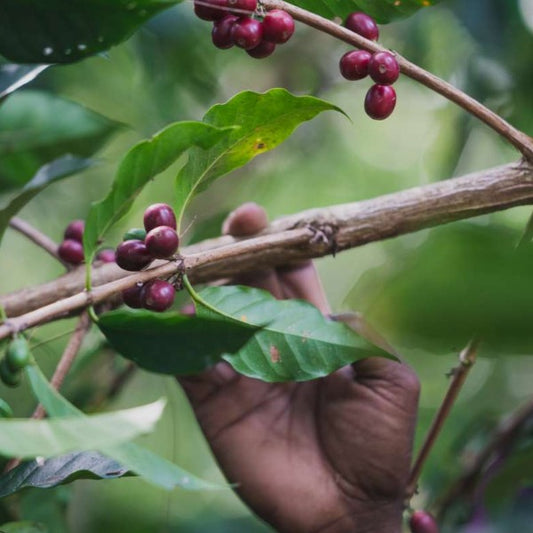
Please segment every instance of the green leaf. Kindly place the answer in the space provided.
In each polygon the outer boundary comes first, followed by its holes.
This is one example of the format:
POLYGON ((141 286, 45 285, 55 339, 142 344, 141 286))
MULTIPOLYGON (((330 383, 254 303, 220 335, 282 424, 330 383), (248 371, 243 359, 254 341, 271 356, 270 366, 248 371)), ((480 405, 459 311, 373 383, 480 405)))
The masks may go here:
POLYGON ((0 455, 7 457, 31 458, 38 457, 52 457, 76 450, 89 450, 112 446, 125 441, 130 440, 143 433, 151 431, 163 412, 164 402, 160 401, 140 407, 108 413, 83 417, 73 416, 48 420, 16 419, 0 420, 0 455))
POLYGON ((70 483, 78 479, 109 479, 127 476, 129 471, 117 462, 97 452, 91 451, 75 452, 41 461, 35 460, 23 463, 15 468, 0 476, 0 499, 28 487, 41 488, 48 488, 63 484, 70 483))
POLYGON ((175 162, 185 151, 193 146, 199 147, 199 153, 215 144, 227 135, 231 129, 226 128, 222 129, 198 122, 188 121, 174 123, 164 129, 150 139, 141 142, 132 148, 123 159, 115 177, 109 194, 101 201, 93 204, 86 221, 84 236, 84 246, 87 265, 90 265, 95 252, 107 230, 129 210, 134 200, 148 182, 175 162))
MULTIPOLYGON (((323 377, 357 360, 376 355, 391 358, 389 354, 369 344, 344 324, 327 319, 312 304, 299 300, 277 300, 268 292, 246 287, 210 287, 200 292, 200 296, 214 307, 242 321, 252 324, 265 324, 243 348, 234 354, 227 354, 223 357, 240 373, 269 382, 302 381, 323 377)), ((197 312, 200 317, 206 312, 201 306, 197 306, 197 312)))
MULTIPOLYGON (((219 490, 225 487, 200 479, 167 460, 148 450, 131 442, 111 447, 107 447, 97 450, 107 456, 116 460, 128 470, 137 474, 154 485, 170 490, 178 486, 188 490, 219 490)), ((37 399, 44 407, 50 417, 57 417, 72 416, 85 417, 84 413, 79 410, 52 388, 40 370, 36 365, 30 365, 25 369, 33 391, 37 399)))
POLYGON ((437 4, 442 0, 339 0, 335 1, 329 0, 293 0, 291 3, 323 16, 327 18, 340 17, 344 20, 349 14, 355 11, 363 11, 372 17, 379 23, 386 23, 399 18, 410 16, 422 8, 432 6, 437 4))
POLYGON ((7 96, 18 89, 29 83, 50 66, 45 64, 41 65, 30 65, 8 64, 0 65, 0 101, 7 96))
POLYGON ((13 197, 7 203, 0 207, 0 242, 11 218, 15 216, 27 203, 43 190, 51 184, 57 181, 64 179, 89 167, 93 163, 87 159, 83 159, 67 155, 41 167, 34 177, 22 190, 13 197))
POLYGON ((39 523, 27 521, 23 521, 19 522, 12 522, 4 524, 0 526, 0 533, 48 533, 48 530, 45 525, 39 523))
POLYGON ((3 0, 0 4, 0 54, 15 62, 26 63, 70 63, 99 53, 125 40, 141 25, 154 15, 178 2, 174 0, 33 0, 3 0))
POLYGON ((80 105, 45 92, 32 90, 25 90, 17 93, 9 98, 0 109, 0 192, 25 185, 43 165, 68 153, 81 157, 88 157, 98 150, 113 132, 119 127, 118 123, 112 121, 80 105))
POLYGON ((314 97, 307 96, 297 97, 282 89, 274 89, 262 94, 248 91, 240 93, 226 103, 213 106, 204 116, 203 121, 216 127, 239 126, 228 134, 223 141, 206 151, 194 149, 190 151, 188 162, 178 175, 176 184, 177 190, 177 200, 176 209, 179 228, 185 209, 194 196, 219 177, 245 164, 258 155, 274 148, 282 142, 302 123, 310 120, 323 111, 330 110, 342 111, 332 104, 314 97))
POLYGON ((199 372, 221 360, 223 354, 239 350, 254 334, 259 328, 214 316, 206 317, 185 316, 174 312, 158 313, 142 310, 130 310, 122 309, 101 315, 98 325, 110 343, 117 351, 143 368, 155 372, 170 374, 189 374, 199 372))

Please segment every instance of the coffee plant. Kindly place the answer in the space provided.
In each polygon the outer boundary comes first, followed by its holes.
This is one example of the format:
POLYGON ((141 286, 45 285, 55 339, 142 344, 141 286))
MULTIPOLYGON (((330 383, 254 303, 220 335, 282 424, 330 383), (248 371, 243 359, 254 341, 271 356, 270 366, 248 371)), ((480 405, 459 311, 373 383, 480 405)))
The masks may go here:
POLYGON ((221 478, 178 387, 223 363, 238 374, 290 390, 299 382, 317 383, 371 357, 411 364, 421 377, 422 395, 413 462, 403 497, 403 530, 415 533, 527 531, 532 519, 533 405, 530 386, 533 247, 533 156, 531 82, 533 75, 533 13, 527 0, 478 2, 471 9, 451 0, 296 0, 197 0, 177 6, 177 0, 4 0, 0 4, 0 234, 3 256, 0 308, 0 532, 177 531, 273 531, 238 508, 233 492, 241 480, 221 478), (291 270, 316 257, 336 313, 328 313, 304 299, 283 299, 248 283, 255 273, 276 270, 290 279, 291 270), (253 200, 279 216, 267 226, 254 219, 228 230, 240 202, 253 200), (497 61, 479 50, 492 50, 493 40, 502 48, 497 61), (216 512, 205 513, 217 497, 216 512))

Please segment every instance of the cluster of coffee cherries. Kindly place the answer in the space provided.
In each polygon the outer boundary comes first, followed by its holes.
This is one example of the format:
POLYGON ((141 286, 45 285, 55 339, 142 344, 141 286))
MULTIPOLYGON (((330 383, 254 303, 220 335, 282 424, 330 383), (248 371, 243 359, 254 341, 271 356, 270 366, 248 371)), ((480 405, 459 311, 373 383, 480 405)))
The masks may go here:
MULTIPOLYGON (((69 224, 65 230, 63 240, 58 248, 58 255, 63 261, 70 265, 79 265, 84 261, 83 240, 85 225, 84 220, 74 220, 69 224)), ((96 256, 96 260, 106 263, 115 262, 115 254, 113 249, 107 248, 99 251, 96 256)))
MULTIPOLYGON (((349 80, 360 80, 369 75, 375 83, 366 94, 364 106, 367 115, 376 120, 386 119, 394 110, 396 103, 396 93, 392 85, 398 78, 400 73, 400 68, 395 56, 391 52, 383 51, 372 54, 364 50, 352 50, 342 56, 339 65, 342 76, 349 80)), ((370 40, 377 40, 379 36, 379 31, 374 19, 362 12, 356 12, 349 15, 345 22, 346 28, 370 40)))
MULTIPOLYGON (((176 232, 176 219, 174 211, 168 204, 158 203, 148 207, 144 214, 144 228, 134 228, 125 233, 123 242, 116 248, 116 264, 125 270, 132 271, 139 271, 146 267, 155 259, 166 259, 172 257, 177 251, 179 244, 179 238, 176 232)), ((123 291, 122 295, 124 303, 132 308, 143 308, 160 312, 172 307, 175 295, 175 288, 170 282, 163 280, 152 280, 144 284, 137 284, 123 291)))
POLYGON ((273 53, 277 45, 287 42, 294 32, 295 26, 292 16, 281 9, 273 9, 260 18, 253 18, 257 8, 257 0, 194 0, 194 12, 201 19, 213 22, 212 41, 215 46, 221 49, 226 49, 236 46, 244 49, 251 57, 259 59, 267 57, 273 53))
POLYGON ((29 364, 31 363, 31 356, 28 344, 25 338, 21 336, 12 340, 9 345, 4 356, 0 362, 0 378, 3 383, 11 387, 15 387, 20 383, 22 370, 29 364))
POLYGON ((427 512, 422 510, 417 510, 419 511, 414 511, 410 518, 409 523, 410 531, 413 533, 439 533, 439 528, 435 519, 431 514, 427 512))

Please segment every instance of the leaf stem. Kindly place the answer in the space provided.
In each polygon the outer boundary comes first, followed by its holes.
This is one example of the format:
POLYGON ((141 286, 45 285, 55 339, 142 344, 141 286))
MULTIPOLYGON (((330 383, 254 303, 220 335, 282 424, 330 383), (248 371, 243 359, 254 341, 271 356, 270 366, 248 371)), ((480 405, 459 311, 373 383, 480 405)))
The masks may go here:
POLYGON ((406 496, 409 500, 416 491, 418 481, 424 465, 460 392, 469 372, 476 360, 479 341, 473 338, 459 355, 459 365, 453 369, 451 373, 452 377, 448 390, 436 415, 416 459, 411 471, 406 491, 406 496))
MULTIPOLYGON (((484 123, 506 139, 521 152, 526 159, 533 161, 533 138, 514 127, 496 113, 492 111, 470 96, 445 81, 412 63, 395 52, 402 73, 441 95, 458 105, 484 123)), ((356 47, 373 53, 388 50, 380 45, 361 36, 334 22, 308 11, 281 0, 263 0, 261 4, 268 9, 282 9, 291 15, 294 19, 356 47)))

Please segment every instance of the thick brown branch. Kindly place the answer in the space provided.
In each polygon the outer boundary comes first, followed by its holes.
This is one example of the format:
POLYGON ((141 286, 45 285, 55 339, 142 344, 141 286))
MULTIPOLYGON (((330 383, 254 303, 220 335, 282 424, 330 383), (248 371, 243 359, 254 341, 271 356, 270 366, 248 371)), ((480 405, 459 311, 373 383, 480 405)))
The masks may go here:
POLYGON ((466 176, 411 189, 360 202, 310 210, 274 221, 266 231, 253 238, 239 240, 228 236, 210 240, 182 249, 183 261, 154 263, 155 267, 141 273, 129 274, 110 263, 94 269, 93 289, 90 293, 84 292, 84 270, 79 269, 47 284, 3 296, 0 301, 9 318, 0 328, 0 339, 13 332, 31 327, 77 312, 90 305, 104 300, 139 281, 143 282, 156 277, 167 277, 179 271, 185 271, 193 283, 211 281, 262 267, 281 265, 304 259, 318 257, 425 228, 533 202, 533 169, 528 163, 515 163, 466 176))

